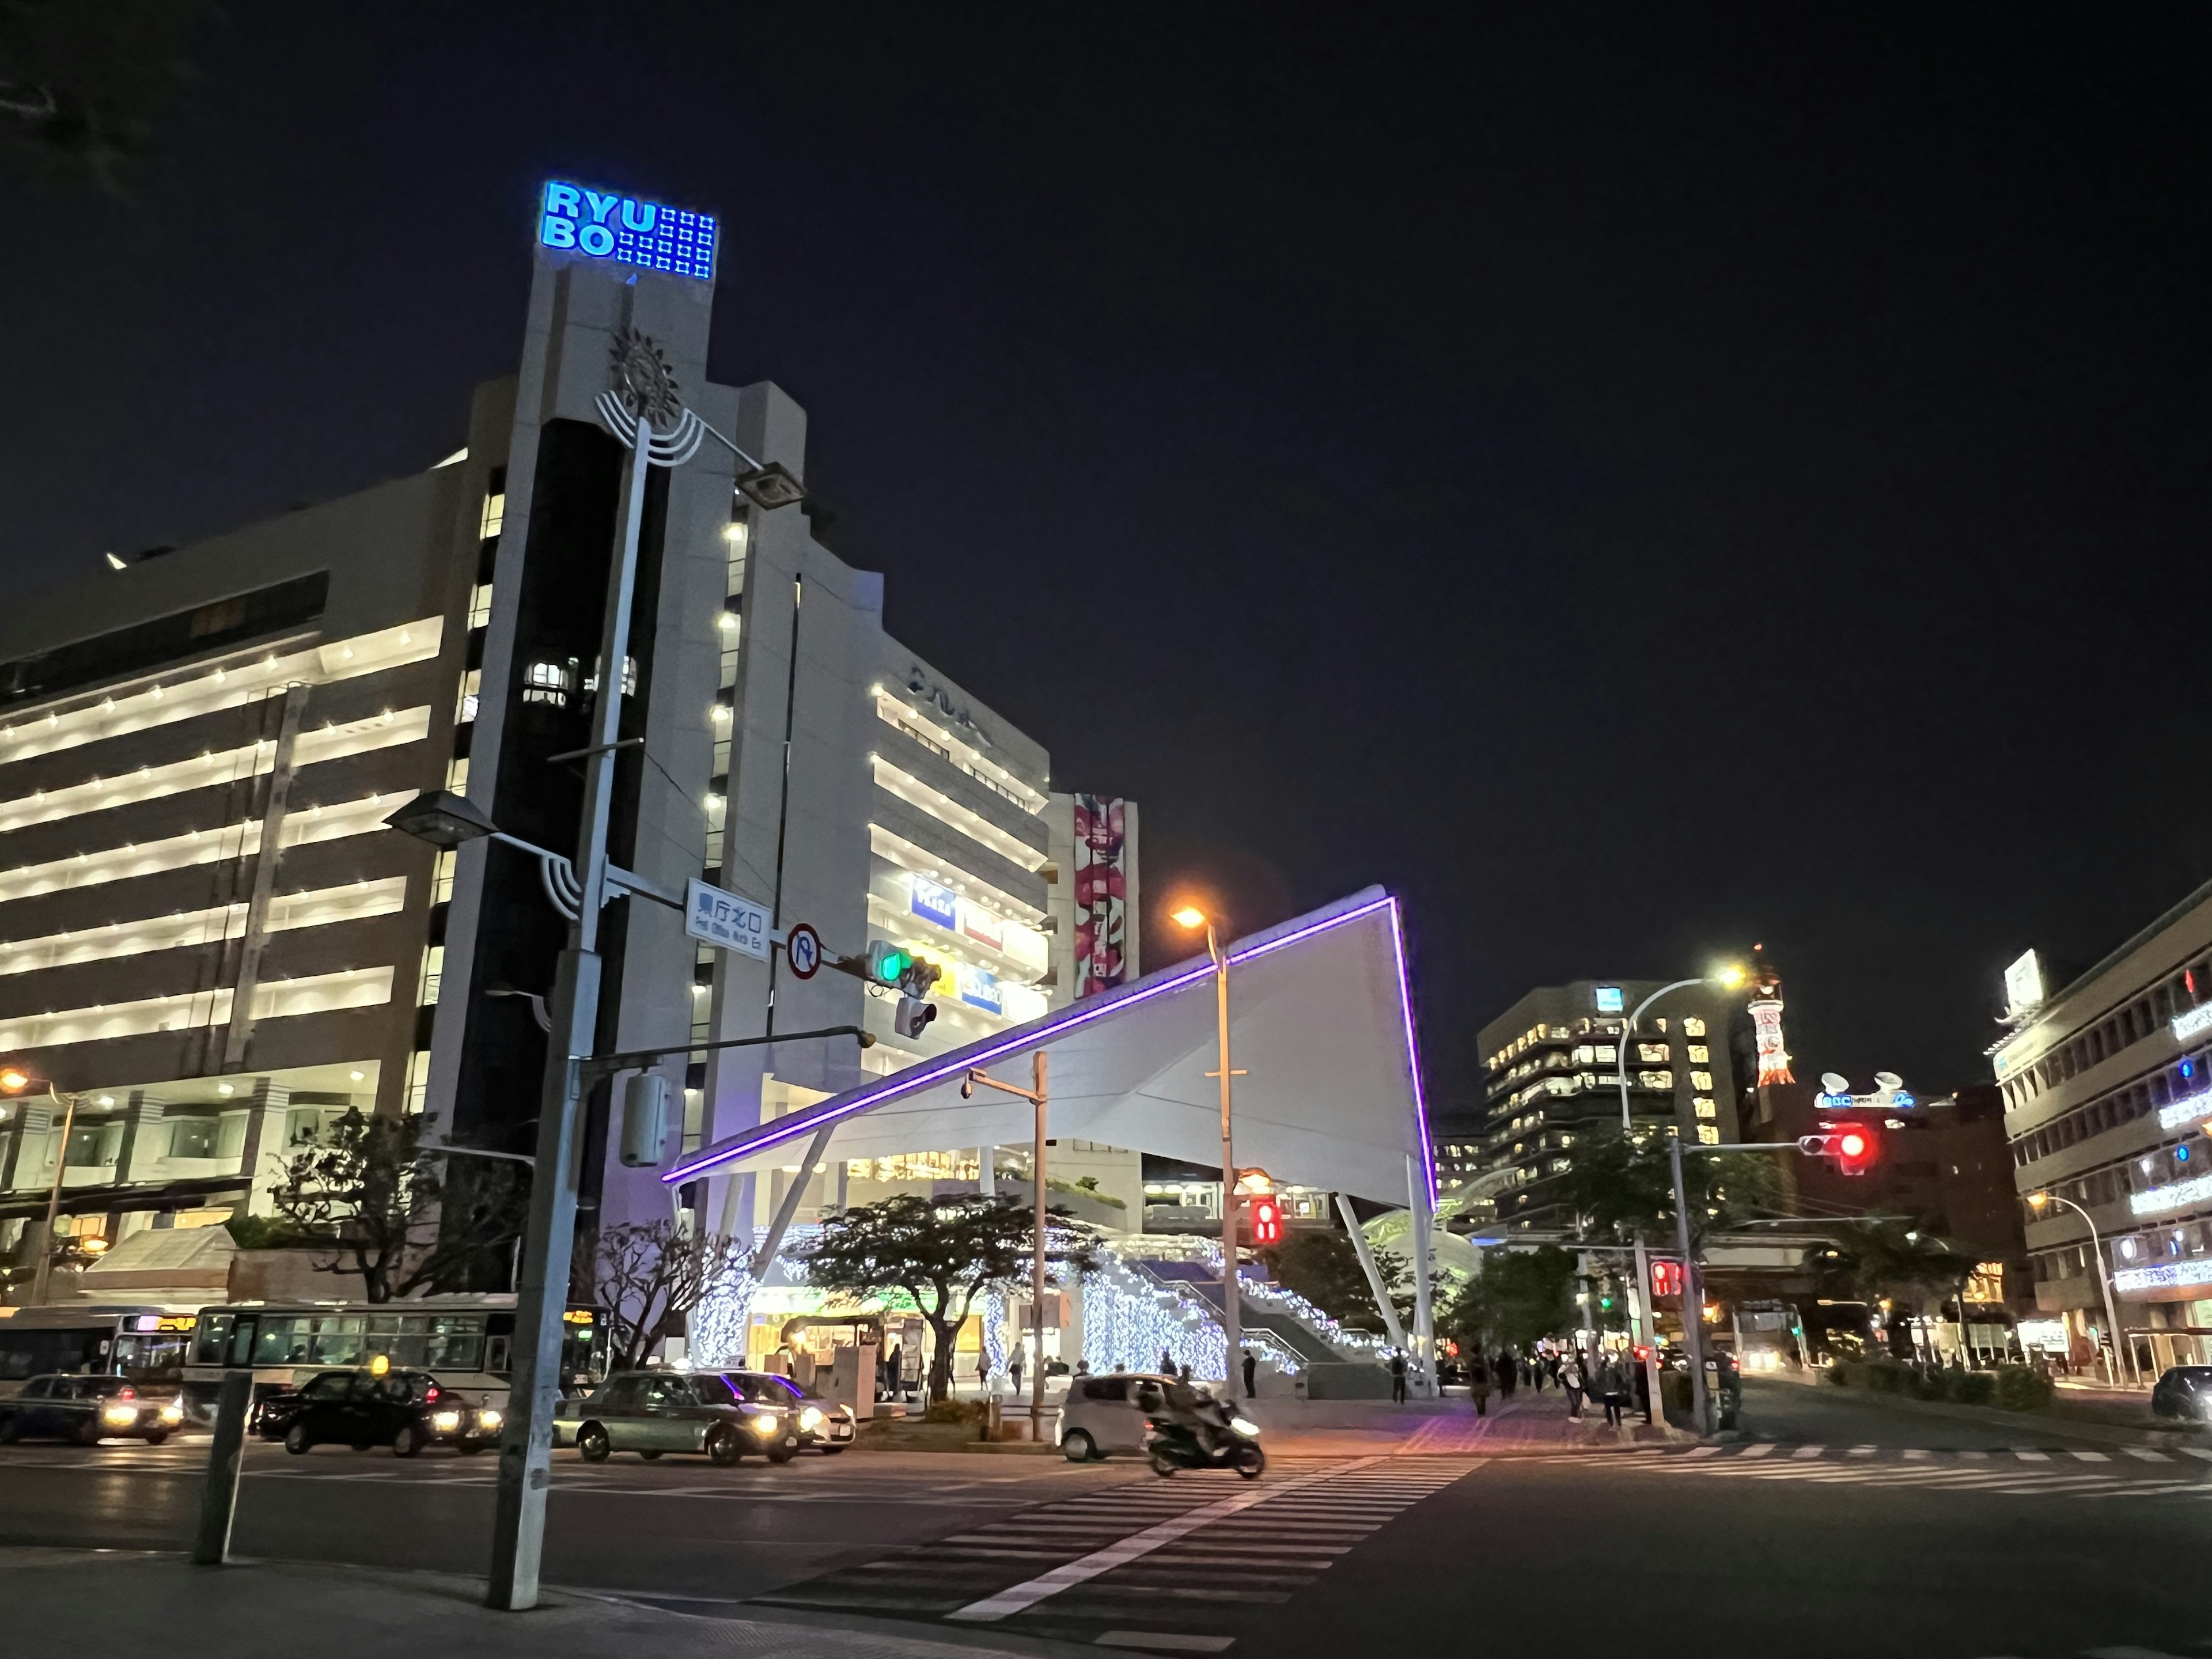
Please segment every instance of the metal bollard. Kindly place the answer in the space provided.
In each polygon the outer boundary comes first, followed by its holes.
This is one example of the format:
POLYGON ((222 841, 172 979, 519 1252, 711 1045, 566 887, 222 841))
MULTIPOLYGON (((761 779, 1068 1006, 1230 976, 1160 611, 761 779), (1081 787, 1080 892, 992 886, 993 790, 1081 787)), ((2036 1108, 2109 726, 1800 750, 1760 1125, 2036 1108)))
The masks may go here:
POLYGON ((221 1387, 198 1525, 192 1558, 196 1565, 221 1565, 227 1561, 236 1500, 252 1379, 251 1370, 227 1370, 221 1387))

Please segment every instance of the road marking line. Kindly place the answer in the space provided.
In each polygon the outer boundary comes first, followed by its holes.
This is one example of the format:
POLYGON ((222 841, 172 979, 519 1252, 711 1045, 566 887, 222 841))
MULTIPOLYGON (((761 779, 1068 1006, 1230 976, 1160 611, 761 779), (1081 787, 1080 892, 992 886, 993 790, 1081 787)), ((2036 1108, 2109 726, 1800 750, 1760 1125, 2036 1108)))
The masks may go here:
POLYGON ((2069 1455, 2077 1461, 2087 1462, 2104 1462, 2111 1461, 2106 1453, 2089 1450, 2074 1449, 2069 1455))
POLYGON ((2128 1448, 2128 1455, 2141 1461, 2154 1462, 2169 1462, 2173 1461, 2161 1451, 2141 1448, 2128 1448))
POLYGON ((2013 1455, 2021 1461, 2039 1462, 2049 1461, 2049 1454, 2032 1449, 2014 1449, 2013 1455))
POLYGON ((1150 1649, 1165 1651, 1218 1653, 1232 1646, 1237 1638, 1231 1637, 1204 1636, 1116 1630, 1107 1632, 1094 1638, 1094 1644, 1118 1648, 1150 1649))
MULTIPOLYGON (((1074 1585, 1082 1583, 1153 1552, 1215 1521, 1225 1519, 1290 1491, 1307 1489, 1328 1482, 1334 1474, 1347 1474, 1382 1462, 1381 1455, 1352 1462, 1337 1472, 1323 1471, 1301 1478, 1285 1487, 1237 1494, 1156 1525, 1040 1576, 945 1614, 947 1620, 995 1623, 1074 1585)), ((1470 1468, 1481 1466, 1480 1461, 1470 1460, 1470 1468)))
POLYGON ((1931 1458, 1932 1453, 1925 1449, 1905 1449, 1901 1455, 1905 1461, 1926 1461, 1931 1458))
POLYGON ((1826 1447, 1820 1445, 1808 1445, 1799 1448, 1792 1453, 1793 1459, 1800 1461, 1809 1461, 1822 1458, 1826 1447))
POLYGON ((2212 1449, 2196 1447, 2184 1447, 2180 1449, 2185 1455, 2212 1462, 2212 1449))
POLYGON ((1754 1459, 1770 1456, 1778 1449, 1773 1443, 1759 1443, 1746 1448, 1739 1455, 1745 1459, 1754 1459))
POLYGON ((1716 1446, 1699 1446, 1690 1450, 1686 1455, 1687 1458, 1697 1459, 1716 1456, 1721 1455, 1722 1448, 1716 1446))
POLYGON ((1849 1449, 1846 1453, 1846 1456, 1856 1458, 1870 1458, 1875 1455, 1879 1449, 1873 1445, 1857 1445, 1849 1449))

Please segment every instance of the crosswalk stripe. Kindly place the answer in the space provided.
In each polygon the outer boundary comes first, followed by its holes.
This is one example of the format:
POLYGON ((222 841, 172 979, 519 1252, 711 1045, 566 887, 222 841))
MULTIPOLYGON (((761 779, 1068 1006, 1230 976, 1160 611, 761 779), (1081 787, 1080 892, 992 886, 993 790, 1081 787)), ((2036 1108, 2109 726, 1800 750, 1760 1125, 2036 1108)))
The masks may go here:
POLYGON ((1922 1461, 1929 1459, 1932 1455, 1929 1450, 1923 1449, 1906 1449, 1902 1455, 1905 1459, 1910 1461, 1922 1461))
POLYGON ((2128 1455, 2141 1461, 2154 1462, 2168 1462, 2172 1461, 2165 1453, 2153 1449, 2140 1448, 2128 1448, 2128 1455))
POLYGON ((1778 1449, 1772 1443, 1761 1443, 1747 1447, 1740 1455, 1741 1458, 1748 1459, 1763 1458, 1772 1455, 1778 1449))
POLYGON ((1850 1448, 1846 1455, 1850 1457, 1873 1457, 1880 1449, 1873 1445, 1858 1445, 1850 1448))
POLYGON ((2101 1452, 2081 1449, 2075 1449, 2070 1452, 2070 1455, 2077 1461, 2087 1462, 2103 1462, 2111 1461, 2108 1455, 2101 1452))
POLYGON ((1691 1450, 1686 1455, 1689 1459, 1698 1459, 1721 1455, 1723 1449, 1717 1446, 1700 1446, 1691 1450))
POLYGON ((2013 1455, 2021 1461, 2041 1462, 2049 1461, 2049 1455, 2042 1451, 2031 1449, 2014 1449, 2013 1455))
POLYGON ((2212 1462, 2212 1449, 2195 1447, 2185 1447, 2178 1449, 2188 1455, 2212 1462))
POLYGON ((1826 1448, 1820 1445, 1806 1445, 1799 1448, 1791 1454, 1794 1459, 1802 1461, 1817 1460, 1823 1456, 1826 1448))
MULTIPOLYGON (((1290 1491, 1307 1489, 1331 1479, 1328 1471, 1300 1478, 1285 1487, 1239 1493, 1158 1524, 1054 1569, 948 1613, 947 1620, 968 1622, 997 1622, 1073 1586, 1085 1583, 1205 1527, 1210 1522, 1227 1518, 1290 1491)), ((1350 1465, 1345 1472, 1374 1466, 1378 1457, 1350 1465)))

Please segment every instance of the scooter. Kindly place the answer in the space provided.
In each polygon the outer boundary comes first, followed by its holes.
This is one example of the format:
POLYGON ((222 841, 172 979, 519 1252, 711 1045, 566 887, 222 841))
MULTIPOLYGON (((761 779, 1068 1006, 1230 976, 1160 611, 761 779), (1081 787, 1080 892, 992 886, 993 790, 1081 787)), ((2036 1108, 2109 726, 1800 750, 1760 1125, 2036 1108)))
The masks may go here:
POLYGON ((1206 1445, 1191 1425, 1164 1417, 1148 1418, 1151 1427, 1145 1446, 1153 1471, 1165 1479, 1181 1469, 1229 1468, 1245 1480, 1257 1479, 1266 1467, 1265 1453, 1258 1443, 1259 1425, 1216 1407, 1212 1416, 1212 1445, 1206 1445))

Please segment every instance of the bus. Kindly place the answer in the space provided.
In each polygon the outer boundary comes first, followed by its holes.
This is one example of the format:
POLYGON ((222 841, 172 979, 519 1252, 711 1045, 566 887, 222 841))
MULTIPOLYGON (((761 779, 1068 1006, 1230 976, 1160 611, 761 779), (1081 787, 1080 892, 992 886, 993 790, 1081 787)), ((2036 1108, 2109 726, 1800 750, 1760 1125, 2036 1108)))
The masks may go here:
POLYGON ((32 1376, 52 1373, 119 1376, 137 1383, 173 1386, 181 1382, 198 1315, 192 1305, 83 1303, 0 1309, 0 1397, 14 1396, 32 1376))
MULTIPOLYGON (((356 1301, 243 1302, 203 1308, 198 1315, 182 1372, 187 1401, 202 1413, 210 1410, 226 1370, 251 1368, 254 1399, 301 1385, 319 1370, 368 1364, 380 1357, 394 1367, 430 1370, 444 1383, 491 1406, 504 1406, 511 1379, 516 1297, 508 1292, 443 1295, 380 1303, 356 1301)), ((605 1375, 606 1322, 592 1308, 572 1306, 565 1311, 560 1379, 564 1392, 587 1390, 605 1375)))

